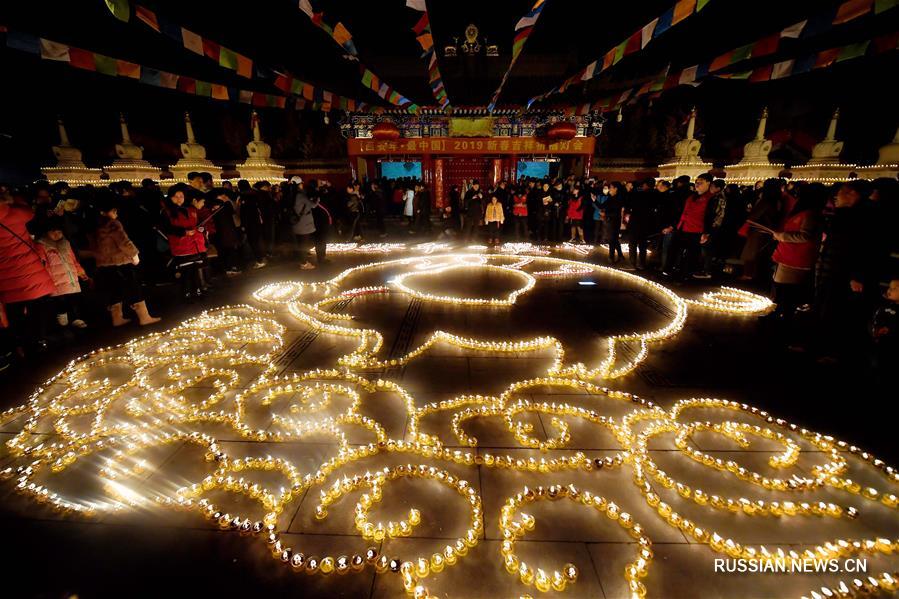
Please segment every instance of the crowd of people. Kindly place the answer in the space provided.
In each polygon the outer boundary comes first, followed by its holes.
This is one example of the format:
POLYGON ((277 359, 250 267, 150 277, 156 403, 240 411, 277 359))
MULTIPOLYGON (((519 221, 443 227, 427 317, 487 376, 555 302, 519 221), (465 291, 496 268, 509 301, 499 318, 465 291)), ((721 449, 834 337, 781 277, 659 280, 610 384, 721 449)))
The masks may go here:
POLYGON ((823 360, 839 357, 867 331, 876 366, 895 354, 899 282, 895 268, 899 183, 896 179, 854 180, 832 185, 772 179, 749 186, 730 184, 709 174, 665 180, 611 181, 572 176, 562 179, 529 179, 486 186, 474 179, 450 186, 443 205, 437 206, 427 183, 416 179, 354 181, 337 190, 326 180, 306 182, 297 176, 282 184, 225 181, 217 187, 209 173, 196 172, 164 191, 149 179, 136 186, 121 181, 102 187, 39 183, 21 190, 0 185, 0 305, 3 309, 3 366, 15 352, 43 350, 51 328, 74 329, 88 327, 82 293, 86 286, 109 313, 109 325, 122 326, 135 318, 141 326, 158 322, 146 304, 147 285, 175 283, 183 301, 190 302, 206 294, 216 276, 236 276, 246 269, 262 269, 275 257, 298 259, 303 270, 326 263, 328 242, 382 239, 388 236, 387 221, 402 222, 401 234, 495 245, 506 242, 595 244, 605 247, 609 264, 674 281, 732 278, 772 293, 778 308, 766 318, 796 351, 814 349, 823 360))

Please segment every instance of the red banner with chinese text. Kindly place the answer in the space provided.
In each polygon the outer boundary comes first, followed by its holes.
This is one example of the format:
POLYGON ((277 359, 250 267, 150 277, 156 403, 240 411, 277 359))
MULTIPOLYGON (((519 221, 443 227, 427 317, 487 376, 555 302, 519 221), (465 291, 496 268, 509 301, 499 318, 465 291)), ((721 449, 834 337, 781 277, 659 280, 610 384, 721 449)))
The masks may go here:
POLYGON ((468 155, 501 154, 593 154, 595 145, 595 137, 580 137, 569 140, 546 143, 542 140, 532 137, 492 138, 462 138, 433 137, 400 139, 391 141, 370 139, 347 139, 349 155, 440 154, 459 154, 468 155))

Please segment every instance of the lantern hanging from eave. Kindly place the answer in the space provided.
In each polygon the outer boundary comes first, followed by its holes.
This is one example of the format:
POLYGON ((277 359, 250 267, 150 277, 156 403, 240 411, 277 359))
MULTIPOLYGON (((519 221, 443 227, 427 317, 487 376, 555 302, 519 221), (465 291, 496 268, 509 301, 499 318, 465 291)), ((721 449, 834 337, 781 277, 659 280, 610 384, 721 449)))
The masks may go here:
POLYGON ((400 136, 400 132, 395 123, 385 121, 377 123, 372 129, 372 138, 380 140, 397 140, 400 136))
POLYGON ((573 123, 562 121, 550 125, 547 130, 547 138, 554 140, 570 140, 576 136, 577 131, 576 127, 573 123))

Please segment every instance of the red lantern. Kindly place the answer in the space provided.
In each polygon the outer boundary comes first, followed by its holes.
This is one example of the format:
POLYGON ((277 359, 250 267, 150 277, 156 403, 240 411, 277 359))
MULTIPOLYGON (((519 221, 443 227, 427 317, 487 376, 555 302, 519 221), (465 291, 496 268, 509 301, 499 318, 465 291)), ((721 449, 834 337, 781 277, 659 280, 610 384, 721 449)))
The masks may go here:
POLYGON ((547 128, 547 138, 554 140, 570 140, 576 136, 577 130, 575 124, 568 122, 557 122, 547 128))
POLYGON ((400 136, 400 132, 397 126, 391 122, 378 122, 372 129, 372 138, 380 140, 397 140, 400 136))

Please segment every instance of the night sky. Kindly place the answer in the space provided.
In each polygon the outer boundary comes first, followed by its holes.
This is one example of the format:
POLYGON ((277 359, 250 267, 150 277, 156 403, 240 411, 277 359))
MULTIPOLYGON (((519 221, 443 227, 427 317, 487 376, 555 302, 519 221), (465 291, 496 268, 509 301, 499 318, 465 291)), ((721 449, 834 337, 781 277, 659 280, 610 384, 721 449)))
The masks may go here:
MULTIPOLYGON (((772 159, 793 163, 805 161, 813 144, 824 136, 831 111, 838 105, 843 112, 837 137, 845 142, 843 161, 864 163, 876 160, 877 148, 891 140, 899 122, 893 88, 899 61, 896 51, 847 62, 780 81, 758 83, 710 78, 696 88, 681 86, 653 100, 626 107, 621 124, 611 115, 597 149, 602 156, 665 159, 684 130, 688 109, 698 106, 697 136, 703 141, 702 156, 720 165, 739 159, 743 144, 753 137, 759 112, 766 104, 770 110, 768 133, 775 143, 772 159)), ((76 69, 3 47, 0 57, 6 87, 0 111, 0 178, 21 181, 37 178, 40 165, 52 163, 51 145, 57 141, 55 117, 64 116, 72 142, 82 150, 89 167, 111 161, 119 135, 118 112, 127 113, 133 141, 145 147, 145 158, 157 164, 171 164, 179 158, 178 144, 184 140, 183 111, 190 110, 199 142, 205 145, 212 160, 227 163, 242 160, 249 135, 249 106, 197 97, 76 69)), ((359 84, 356 67, 341 57, 337 45, 309 23, 293 2, 277 2, 236 19, 234 12, 207 0, 189 3, 146 1, 146 5, 180 23, 276 69, 284 69, 315 84, 361 100, 377 102, 379 98, 359 84)), ((245 80, 184 49, 137 22, 126 24, 115 20, 100 2, 17 3, 0 8, 0 22, 14 29, 162 69, 215 82, 276 94, 270 82, 245 80)), ((627 3, 623 6, 557 0, 549 2, 506 86, 501 103, 518 103, 555 85, 665 9, 671 2, 627 3)), ((715 0, 703 12, 596 80, 557 98, 577 105, 621 90, 627 81, 652 73, 669 62, 675 70, 763 36, 833 2, 799 0, 788 3, 761 0, 749 6, 715 0)), ((431 103, 425 66, 411 30, 416 14, 397 1, 373 3, 312 2, 350 27, 364 63, 422 106, 431 103)), ((438 48, 460 34, 468 22, 475 22, 490 42, 501 46, 499 59, 476 58, 472 68, 442 57, 440 62, 452 104, 486 104, 507 66, 515 22, 529 9, 530 0, 498 3, 434 0, 427 3, 438 48)), ((319 112, 261 108, 263 135, 277 159, 336 159, 346 152, 338 128, 341 113, 333 112, 328 126, 319 112)), ((866 17, 819 42, 826 48, 896 30, 896 10, 878 18, 866 17)))

